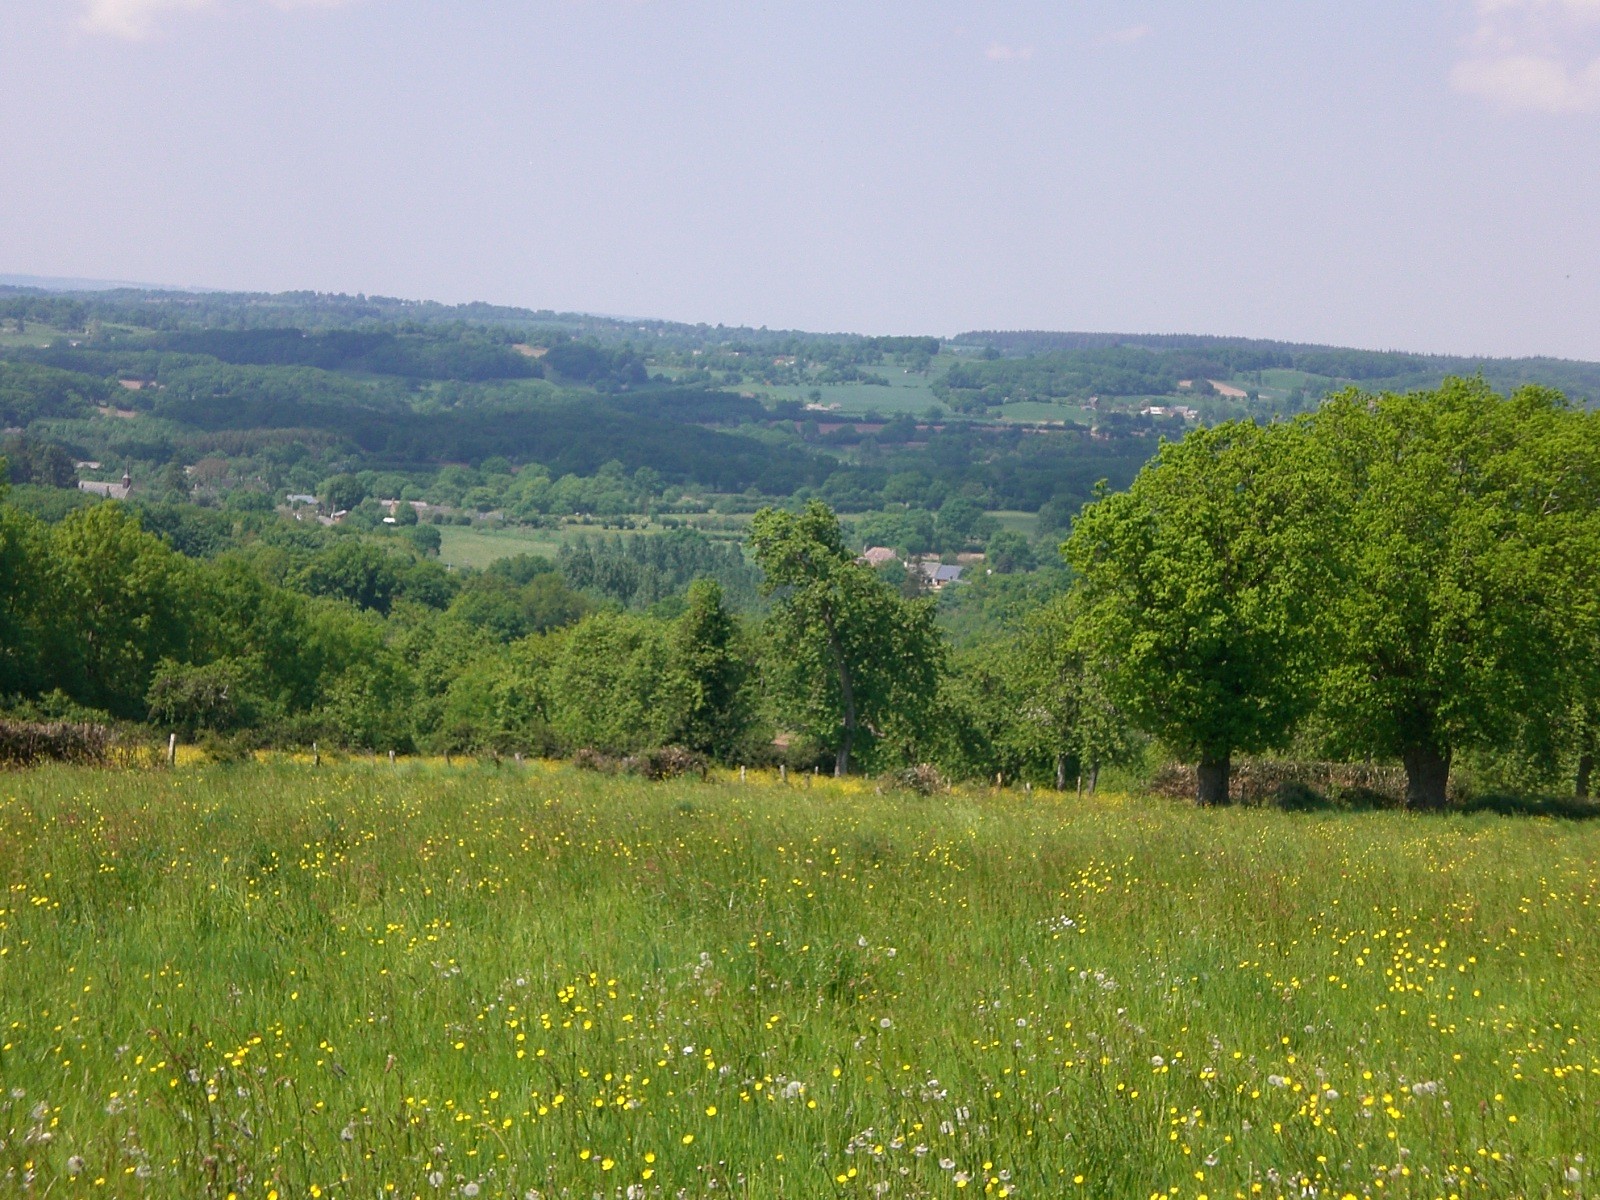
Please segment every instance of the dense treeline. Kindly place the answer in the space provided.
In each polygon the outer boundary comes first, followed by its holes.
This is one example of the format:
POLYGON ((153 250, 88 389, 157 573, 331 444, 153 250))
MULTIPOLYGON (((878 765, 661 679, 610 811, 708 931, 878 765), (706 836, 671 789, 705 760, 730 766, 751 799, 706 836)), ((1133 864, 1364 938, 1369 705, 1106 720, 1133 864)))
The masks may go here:
POLYGON ((205 356, 64 343, 0 365, 0 410, 8 423, 76 458, 109 460, 144 481, 171 466, 222 458, 228 470, 200 476, 195 485, 221 497, 228 487, 319 493, 330 475, 367 476, 366 494, 461 504, 475 487, 474 511, 503 511, 525 521, 552 514, 644 512, 671 488, 820 497, 841 511, 857 512, 903 504, 936 510, 947 495, 960 494, 990 508, 1076 510, 1102 477, 1124 487, 1156 445, 1149 430, 1033 430, 895 421, 871 436, 846 425, 831 438, 805 443, 753 397, 707 388, 655 386, 633 392, 578 396, 537 380, 477 384, 453 380, 428 385, 420 392, 396 379, 357 377, 316 367, 236 365, 205 356), (604 474, 613 465, 631 477, 645 471, 655 491, 616 488, 604 474), (478 477, 465 488, 445 482, 464 472, 478 477), (923 479, 910 489, 894 480, 923 479))
POLYGON ((329 370, 345 370, 420 379, 457 379, 475 381, 537 377, 541 373, 537 361, 509 349, 474 339, 445 340, 391 332, 345 330, 310 333, 296 328, 245 330, 212 329, 178 332, 157 339, 156 346, 186 354, 204 355, 235 365, 311 366, 329 370))
POLYGON ((1572 768, 1585 792, 1596 738, 1596 665, 1600 654, 1600 415, 1573 409, 1556 393, 1532 387, 1502 398, 1481 381, 1451 380, 1436 392, 1375 396, 1350 391, 1291 424, 1227 424, 1167 445, 1129 490, 1089 506, 1073 531, 1067 552, 1083 576, 1081 638, 1110 695, 1136 723, 1198 767, 1202 802, 1225 800, 1232 755, 1298 747, 1333 757, 1398 759, 1405 765, 1408 801, 1416 807, 1442 807, 1452 763, 1466 755, 1490 756, 1543 783, 1572 768))
MULTIPOLYGON (((985 389, 1028 391, 1028 395, 1116 395, 1119 376, 1109 372, 1089 391, 1071 387, 1075 379, 1095 377, 1108 351, 1133 352, 1133 362, 1144 361, 1151 384, 1182 379, 1232 379, 1271 369, 1293 370, 1329 380, 1351 381, 1373 389, 1400 390, 1437 387, 1445 377, 1480 374, 1498 389, 1511 390, 1530 383, 1558 388, 1574 400, 1588 402, 1600 400, 1600 365, 1552 358, 1501 359, 1364 350, 1255 339, 1207 336, 1023 331, 989 331, 960 334, 953 343, 1003 352, 1007 360, 990 363, 963 364, 959 393, 983 395, 985 389), (1041 359, 1041 365, 1016 372, 1009 360, 1041 359), (1153 368, 1156 361, 1165 362, 1164 372, 1153 368)), ((1169 386, 1149 388, 1147 395, 1172 391, 1169 386)))
POLYGON ((950 721, 973 708, 948 696, 948 658, 929 599, 908 599, 854 558, 832 513, 815 502, 799 517, 769 509, 758 519, 751 542, 761 573, 736 550, 685 530, 664 537, 578 541, 555 562, 520 555, 480 573, 452 574, 406 549, 404 538, 373 539, 287 525, 268 514, 217 515, 187 506, 142 506, 108 502, 77 509, 52 527, 0 503, 0 693, 10 710, 32 718, 140 721, 226 751, 229 746, 309 743, 364 748, 626 754, 672 743, 721 760, 882 768, 936 758, 952 770, 987 773, 993 760, 978 738, 948 735, 950 721))
POLYGON ((1031 400, 1060 400, 1085 401, 1094 396, 1130 396, 1166 394, 1175 391, 1184 365, 1170 356, 1137 347, 1119 346, 1042 354, 1024 358, 954 364, 933 390, 960 412, 1031 400))
MULTIPOLYGON (((0 505, 0 695, 36 716, 106 715, 207 737, 368 747, 623 754, 674 744, 730 763, 772 760, 878 770, 929 762, 950 774, 1065 786, 1154 751, 1197 764, 1201 801, 1225 802, 1234 756, 1277 752, 1324 760, 1400 762, 1412 807, 1443 806, 1453 766, 1469 761, 1485 777, 1545 789, 1565 774, 1587 792, 1600 719, 1600 419, 1539 388, 1502 398, 1480 381, 1453 381, 1433 393, 1342 395, 1295 422, 1225 424, 1167 444, 1128 488, 1086 504, 1063 548, 1078 576, 1069 590, 991 575, 973 594, 1010 611, 1002 631, 953 648, 936 620, 937 604, 860 563, 836 515, 820 501, 755 514, 745 556, 694 533, 577 541, 554 562, 522 555, 477 574, 447 573, 395 533, 386 539, 296 528, 266 513, 183 517, 194 509, 93 504, 50 526, 0 505)), ((964 519, 949 500, 939 519, 964 519)))

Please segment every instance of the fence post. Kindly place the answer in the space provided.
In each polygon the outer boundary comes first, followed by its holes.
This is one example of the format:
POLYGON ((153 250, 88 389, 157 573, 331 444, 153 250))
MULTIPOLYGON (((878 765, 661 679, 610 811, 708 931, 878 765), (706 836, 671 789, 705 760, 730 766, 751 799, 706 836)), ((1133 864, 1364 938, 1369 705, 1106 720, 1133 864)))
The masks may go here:
POLYGON ((746 767, 741 764, 739 777, 741 782, 742 783, 746 781, 746 767))
POLYGON ((779 776, 780 782, 786 782, 787 777, 786 768, 786 764, 779 764, 779 776))
POLYGON ((318 747, 318 743, 314 741, 312 746, 313 756, 313 763, 314 767, 320 767, 320 752, 318 747))
POLYGON ((523 754, 518 750, 514 755, 514 759, 516 766, 521 767, 523 764, 523 754))
POLYGON ((451 766, 451 759, 449 750, 447 748, 444 752, 444 764, 447 768, 451 766))
POLYGON ((388 751, 388 760, 390 765, 394 765, 396 757, 396 752, 392 749, 388 751))
POLYGON ((174 732, 169 734, 169 740, 167 752, 167 759, 169 767, 175 767, 176 761, 176 756, 177 734, 174 732))

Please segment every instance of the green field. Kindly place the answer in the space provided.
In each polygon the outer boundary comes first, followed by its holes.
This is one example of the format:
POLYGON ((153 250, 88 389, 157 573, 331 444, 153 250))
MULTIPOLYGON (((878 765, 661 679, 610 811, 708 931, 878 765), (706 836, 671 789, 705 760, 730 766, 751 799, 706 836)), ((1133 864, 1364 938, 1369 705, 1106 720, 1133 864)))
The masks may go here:
MULTIPOLYGON (((559 529, 512 526, 498 529, 479 526, 441 526, 440 561, 451 567, 485 568, 496 560, 520 554, 532 554, 554 559, 562 544, 581 536, 595 537, 659 535, 666 530, 661 525, 647 524, 647 515, 641 513, 628 516, 640 526, 630 530, 608 530, 599 525, 568 524, 559 529)), ((711 514, 676 517, 682 524, 698 529, 712 539, 741 540, 750 514, 711 514)))
POLYGON ((542 1196, 1591 1196, 1599 1138, 1600 826, 1524 819, 1194 809, 1166 801, 978 792, 928 799, 847 783, 625 782, 562 767, 285 763, 121 773, 55 768, 5 776, 0 793, 1 1176, 7 1194, 220 1197, 542 1196))
POLYGON ((1021 533, 1031 539, 1038 531, 1038 514, 1033 512, 1010 510, 990 510, 987 515, 996 519, 1002 529, 1021 533))
POLYGON ((524 553, 554 558, 563 539, 559 534, 549 530, 522 528, 510 528, 502 530, 460 526, 441 526, 440 559, 446 566, 484 568, 496 560, 524 553))
POLYGON ((42 323, 27 322, 23 333, 18 333, 13 322, 7 321, 0 330, 0 348, 9 349, 24 347, 40 347, 66 335, 60 330, 42 323))

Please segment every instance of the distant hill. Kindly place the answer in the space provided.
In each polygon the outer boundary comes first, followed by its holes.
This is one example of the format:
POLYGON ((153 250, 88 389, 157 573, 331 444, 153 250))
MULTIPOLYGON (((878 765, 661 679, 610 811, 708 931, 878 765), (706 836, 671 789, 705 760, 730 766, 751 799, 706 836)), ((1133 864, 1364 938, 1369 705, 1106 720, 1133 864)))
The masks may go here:
POLYGON ((996 351, 1005 358, 1036 358, 1047 355, 1063 366, 1104 359, 1108 351, 1136 352, 1131 357, 1162 377, 1233 379, 1254 372, 1292 369, 1329 384, 1352 383, 1378 390, 1403 390, 1434 386, 1447 375, 1481 375, 1502 391, 1532 382, 1558 388, 1574 399, 1591 405, 1600 400, 1600 363, 1545 357, 1506 358, 1417 354, 1399 351, 1376 351, 1259 339, 1197 335, 1030 331, 971 331, 950 339, 950 345, 972 352, 996 351))

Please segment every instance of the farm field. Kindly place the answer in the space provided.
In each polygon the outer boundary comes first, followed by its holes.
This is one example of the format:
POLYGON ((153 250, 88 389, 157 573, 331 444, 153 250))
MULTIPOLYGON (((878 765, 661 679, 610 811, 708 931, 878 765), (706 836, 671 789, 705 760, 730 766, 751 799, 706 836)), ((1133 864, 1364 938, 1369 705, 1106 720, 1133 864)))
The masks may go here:
MULTIPOLYGON (((558 529, 513 526, 499 528, 440 526, 441 540, 439 560, 449 567, 485 568, 496 560, 524 553, 555 558, 562 544, 583 537, 625 537, 658 535, 668 530, 648 521, 647 514, 625 514, 638 525, 632 530, 607 529, 597 524, 567 524, 558 529)), ((696 529, 714 540, 741 540, 750 514, 711 514, 673 517, 680 525, 696 529)))
POLYGON ((43 323, 27 322, 23 331, 19 333, 14 322, 7 322, 0 330, 0 348, 6 349, 43 346, 64 335, 62 331, 43 323))
POLYGON ((492 530, 460 526, 441 526, 440 561, 448 566, 484 568, 496 560, 520 554, 530 554, 554 557, 563 539, 547 530, 521 529, 492 530))
POLYGON ((1599 1138, 1600 826, 1526 819, 1206 810, 1142 798, 1059 799, 1039 793, 877 794, 871 782, 635 782, 558 767, 282 763, 117 773, 51 767, 0 779, 0 1080, 0 1188, 9 1194, 220 1197, 465 1196, 1590 1196, 1599 1138))
POLYGON ((1031 538, 1038 532, 1038 513, 1015 510, 990 510, 987 515, 996 519, 1002 529, 1017 532, 1031 538))

